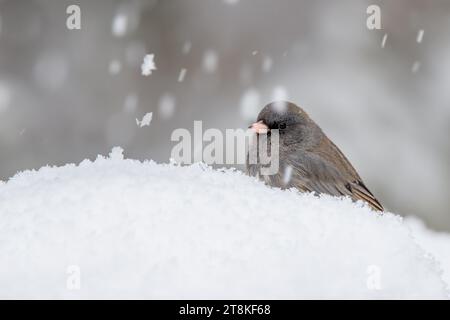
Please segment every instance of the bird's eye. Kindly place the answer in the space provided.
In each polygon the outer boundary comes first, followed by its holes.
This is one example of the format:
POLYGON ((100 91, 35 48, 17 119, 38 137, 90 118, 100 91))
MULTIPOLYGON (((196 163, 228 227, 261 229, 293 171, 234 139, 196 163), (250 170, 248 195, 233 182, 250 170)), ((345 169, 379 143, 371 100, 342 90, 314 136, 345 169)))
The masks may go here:
POLYGON ((279 125, 279 129, 283 130, 286 129, 286 123, 282 123, 279 125))

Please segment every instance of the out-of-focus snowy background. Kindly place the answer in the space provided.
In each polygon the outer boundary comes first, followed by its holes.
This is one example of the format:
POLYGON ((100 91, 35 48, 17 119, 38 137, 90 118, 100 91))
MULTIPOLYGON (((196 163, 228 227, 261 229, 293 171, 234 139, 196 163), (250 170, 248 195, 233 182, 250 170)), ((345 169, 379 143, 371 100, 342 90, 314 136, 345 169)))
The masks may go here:
POLYGON ((92 1, 32 0, 26 1, 0 0, 0 180, 6 180, 19 170, 38 168, 46 164, 63 164, 106 153, 115 145, 123 146, 129 158, 168 161, 171 148, 170 135, 174 128, 192 128, 194 120, 204 120, 204 128, 245 128, 264 104, 276 98, 286 98, 304 107, 351 160, 372 190, 391 212, 418 216, 435 229, 450 230, 450 147, 448 140, 450 129, 450 92, 447 87, 450 79, 450 1, 364 1, 236 0, 92 1), (366 9, 371 3, 381 6, 382 30, 368 30, 366 9), (67 30, 66 7, 77 3, 81 8, 81 30, 67 30), (147 77, 141 76, 141 65, 144 55, 153 53, 157 69, 147 77), (151 111, 154 115, 150 126, 140 127, 135 122, 151 111), (424 37, 417 39, 421 29, 424 37))

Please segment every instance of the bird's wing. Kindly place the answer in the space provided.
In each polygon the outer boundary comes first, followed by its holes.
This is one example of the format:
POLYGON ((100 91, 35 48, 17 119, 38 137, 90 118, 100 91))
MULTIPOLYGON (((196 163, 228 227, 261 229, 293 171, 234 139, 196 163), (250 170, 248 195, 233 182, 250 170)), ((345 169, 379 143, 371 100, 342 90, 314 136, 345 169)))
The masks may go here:
POLYGON ((354 176, 350 174, 341 173, 332 163, 312 153, 308 153, 302 152, 300 156, 298 153, 295 157, 290 157, 289 162, 292 168, 291 180, 289 184, 290 187, 295 187, 301 190, 328 194, 336 196, 349 196, 355 200, 363 200, 376 210, 383 211, 383 207, 379 202, 364 184, 358 176, 354 176))

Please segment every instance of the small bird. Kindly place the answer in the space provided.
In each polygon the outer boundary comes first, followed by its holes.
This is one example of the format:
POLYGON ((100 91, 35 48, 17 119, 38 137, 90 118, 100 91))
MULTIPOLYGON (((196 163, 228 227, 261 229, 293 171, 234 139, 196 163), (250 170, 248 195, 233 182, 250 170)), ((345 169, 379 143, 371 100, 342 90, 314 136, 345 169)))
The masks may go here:
MULTIPOLYGON (((334 196, 349 196, 353 201, 361 200, 367 202, 375 211, 384 211, 383 207, 366 186, 359 175, 338 147, 325 135, 321 129, 307 114, 304 110, 291 102, 273 102, 265 106, 259 114, 256 122, 249 127, 258 135, 266 133, 270 135, 271 130, 278 129, 279 135, 279 168, 278 173, 271 175, 265 175, 263 178, 268 185, 284 189, 295 188, 303 192, 311 192, 319 194, 328 194, 334 196)), ((252 176, 258 175, 260 164, 250 164, 247 155, 247 173, 252 176)))

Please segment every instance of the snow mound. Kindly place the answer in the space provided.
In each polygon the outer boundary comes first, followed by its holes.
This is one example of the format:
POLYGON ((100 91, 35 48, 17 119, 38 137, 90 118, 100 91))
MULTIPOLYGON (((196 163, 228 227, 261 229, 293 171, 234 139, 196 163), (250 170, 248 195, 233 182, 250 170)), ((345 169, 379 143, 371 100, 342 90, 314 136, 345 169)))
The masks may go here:
POLYGON ((439 261, 442 269, 443 269, 443 279, 450 287, 450 234, 442 233, 435 232, 428 229, 426 227, 422 221, 416 218, 408 217, 406 220, 407 225, 411 228, 413 232, 413 236, 417 243, 439 261))
POLYGON ((108 159, 100 156, 94 162, 86 160, 77 166, 51 167, 19 173, 6 183, 0 183, 0 298, 224 298, 273 299, 290 298, 445 298, 447 294, 438 264, 415 243, 408 228, 399 217, 389 213, 382 215, 377 214, 361 203, 324 196, 320 198, 307 194, 270 188, 238 171, 213 169, 201 164, 185 167, 124 159, 120 148, 115 148, 108 159))

